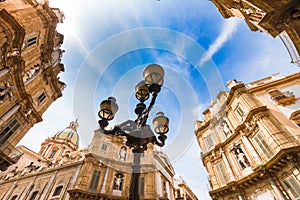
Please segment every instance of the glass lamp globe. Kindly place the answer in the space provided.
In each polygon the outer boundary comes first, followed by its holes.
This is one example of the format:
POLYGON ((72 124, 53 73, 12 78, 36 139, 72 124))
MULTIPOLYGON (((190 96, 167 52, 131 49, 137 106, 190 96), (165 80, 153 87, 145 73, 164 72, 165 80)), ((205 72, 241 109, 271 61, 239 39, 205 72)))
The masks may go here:
POLYGON ((166 116, 165 117, 163 112, 158 112, 156 115, 156 116, 153 120, 154 131, 159 134, 166 134, 169 130, 169 120, 166 116))
POLYGON ((163 84, 164 78, 164 70, 160 65, 156 64, 150 64, 144 69, 143 74, 144 79, 147 85, 157 84, 157 85, 161 86, 163 84))
POLYGON ((112 120, 113 119, 115 115, 118 110, 118 106, 114 97, 109 97, 108 99, 101 102, 100 105, 100 109, 98 113, 98 116, 102 119, 108 120, 112 120))

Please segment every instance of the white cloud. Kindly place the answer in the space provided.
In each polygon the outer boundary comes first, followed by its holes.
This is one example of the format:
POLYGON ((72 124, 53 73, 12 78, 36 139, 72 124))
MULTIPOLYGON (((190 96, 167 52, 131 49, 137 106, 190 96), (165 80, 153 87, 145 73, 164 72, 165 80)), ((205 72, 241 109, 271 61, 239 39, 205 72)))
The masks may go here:
POLYGON ((231 19, 227 19, 223 25, 222 29, 220 34, 214 42, 214 43, 209 46, 208 50, 201 59, 199 63, 199 66, 201 66, 206 62, 211 59, 214 54, 220 49, 221 49, 226 42, 230 39, 233 34, 237 29, 237 27, 238 23, 239 25, 240 19, 236 18, 229 18, 231 19))

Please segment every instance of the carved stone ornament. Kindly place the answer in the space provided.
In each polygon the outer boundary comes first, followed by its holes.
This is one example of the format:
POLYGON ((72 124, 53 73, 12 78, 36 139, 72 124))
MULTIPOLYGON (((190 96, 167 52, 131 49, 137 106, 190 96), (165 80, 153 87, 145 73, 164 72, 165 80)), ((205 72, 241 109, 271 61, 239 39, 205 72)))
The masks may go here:
POLYGON ((264 189, 258 188, 260 189, 256 189, 254 193, 251 196, 251 200, 258 200, 262 199, 273 200, 275 199, 271 191, 268 189, 262 190, 264 189))
POLYGON ((234 2, 236 3, 236 7, 239 8, 239 9, 246 19, 247 20, 251 21, 253 23, 258 24, 263 18, 266 14, 263 10, 260 9, 249 2, 244 0, 235 0, 234 2))

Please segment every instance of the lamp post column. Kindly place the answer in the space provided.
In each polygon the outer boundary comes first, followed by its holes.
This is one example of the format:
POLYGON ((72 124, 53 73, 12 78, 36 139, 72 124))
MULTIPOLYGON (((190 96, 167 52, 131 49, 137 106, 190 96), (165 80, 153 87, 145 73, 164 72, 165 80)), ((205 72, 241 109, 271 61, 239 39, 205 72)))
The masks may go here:
POLYGON ((132 172, 130 185, 129 196, 129 200, 139 200, 139 183, 140 171, 141 169, 140 164, 141 154, 143 153, 143 149, 139 147, 136 148, 132 150, 133 154, 133 157, 132 172))

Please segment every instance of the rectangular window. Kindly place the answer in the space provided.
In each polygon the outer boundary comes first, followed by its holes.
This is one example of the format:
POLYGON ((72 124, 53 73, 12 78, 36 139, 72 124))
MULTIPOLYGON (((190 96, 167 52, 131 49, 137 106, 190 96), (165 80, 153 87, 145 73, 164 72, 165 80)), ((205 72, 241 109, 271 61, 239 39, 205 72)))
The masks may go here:
POLYGON ((272 157, 274 154, 273 150, 270 147, 267 143, 265 139, 262 134, 263 133, 258 132, 253 138, 254 140, 257 144, 261 150, 268 159, 272 157))
POLYGON ((214 146, 215 145, 215 141, 213 136, 212 133, 209 133, 204 139, 204 144, 207 151, 211 150, 214 146))
POLYGON ((177 189, 176 192, 177 198, 180 198, 181 196, 181 194, 180 189, 177 189))
POLYGON ((54 190, 53 196, 59 196, 60 195, 63 188, 62 184, 61 186, 56 187, 55 192, 54 190))
POLYGON ((36 35, 35 37, 33 37, 27 40, 27 47, 29 47, 35 44, 36 44, 37 40, 37 39, 36 35))
POLYGON ((243 118, 245 114, 243 110, 240 105, 239 103, 235 109, 236 114, 237 113, 240 118, 243 118))
POLYGON ((144 198, 144 183, 145 185, 144 181, 145 183, 144 178, 142 175, 139 180, 139 196, 140 198, 144 198))
POLYGON ((0 131, 0 144, 5 144, 3 143, 7 141, 7 140, 13 133, 17 131, 17 130, 21 125, 17 119, 15 118, 13 119, 1 130, 0 131))
POLYGON ((219 182, 221 186, 226 185, 226 184, 228 180, 228 179, 227 175, 226 170, 223 163, 221 162, 220 162, 216 164, 215 167, 215 171, 219 180, 219 182))
POLYGON ((50 158, 48 159, 53 158, 57 151, 55 150, 53 150, 50 155, 49 157, 50 158))
POLYGON ((100 177, 100 175, 101 171, 97 170, 94 170, 90 183, 89 188, 90 191, 95 192, 96 192, 100 177))
POLYGON ((286 187, 288 190, 296 200, 300 199, 300 187, 299 183, 294 176, 292 176, 284 180, 284 183, 286 187))
POLYGON ((46 97, 45 93, 43 92, 38 98, 38 102, 41 103, 46 97))
POLYGON ((102 148, 100 148, 104 151, 106 151, 107 147, 107 144, 102 144, 102 148))

